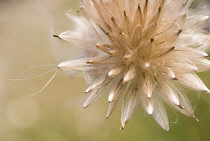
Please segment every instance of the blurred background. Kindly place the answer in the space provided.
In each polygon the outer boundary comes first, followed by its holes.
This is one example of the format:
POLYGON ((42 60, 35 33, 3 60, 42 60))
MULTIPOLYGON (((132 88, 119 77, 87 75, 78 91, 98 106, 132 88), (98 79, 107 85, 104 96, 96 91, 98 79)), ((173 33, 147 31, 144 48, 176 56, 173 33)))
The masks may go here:
MULTIPOLYGON (((67 16, 69 9, 78 15, 79 0, 0 0, 0 65, 0 137, 0 141, 81 141, 85 140, 96 141, 116 140, 125 141, 134 141, 138 140, 149 141, 206 141, 210 140, 210 96, 203 93, 197 93, 187 90, 185 90, 195 109, 195 114, 200 121, 198 123, 193 119, 183 115, 166 106, 169 116, 171 128, 169 132, 163 131, 150 116, 146 115, 142 108, 139 108, 135 115, 131 119, 123 131, 119 131, 120 123, 120 105, 108 121, 105 117, 108 105, 106 96, 87 109, 82 108, 83 103, 88 95, 83 92, 87 86, 83 78, 77 74, 69 74, 59 71, 56 76, 48 86, 40 93, 34 96, 30 96, 41 89, 53 75, 55 71, 51 71, 45 75, 33 79, 18 81, 8 79, 15 79, 18 74, 26 70, 35 66, 48 65, 53 65, 55 66, 42 67, 32 70, 22 76, 17 77, 20 78, 32 77, 56 68, 55 65, 68 58, 77 56, 77 49, 52 36, 54 34, 58 34, 67 30, 74 29, 75 25, 67 16)), ((204 14, 209 15, 209 0, 198 0, 194 3, 194 7, 207 9, 204 14)), ((210 72, 199 74, 209 88, 210 86, 210 72)))

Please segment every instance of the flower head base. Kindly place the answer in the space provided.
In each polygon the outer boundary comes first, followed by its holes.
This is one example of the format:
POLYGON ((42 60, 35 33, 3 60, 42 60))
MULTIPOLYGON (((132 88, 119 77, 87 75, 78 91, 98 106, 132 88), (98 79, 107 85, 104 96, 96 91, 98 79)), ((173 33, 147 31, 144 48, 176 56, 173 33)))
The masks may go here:
POLYGON ((86 101, 83 106, 87 107, 107 93, 109 94, 108 99, 110 103, 107 114, 107 118, 111 115, 120 100, 123 99, 122 113, 121 116, 122 129, 134 113, 140 104, 141 104, 147 113, 151 115, 163 129, 169 130, 169 126, 167 114, 161 100, 163 100, 171 106, 187 116, 195 118, 193 109, 188 99, 181 89, 179 84, 184 85, 194 90, 202 92, 210 93, 209 89, 205 85, 194 72, 202 71, 206 71, 210 69, 210 62, 207 58, 208 54, 203 51, 210 45, 209 39, 209 35, 203 33, 202 28, 208 20, 207 16, 191 14, 189 10, 192 0, 84 0, 81 4, 81 11, 83 17, 70 16, 78 25, 78 29, 74 31, 68 31, 58 35, 58 37, 84 49, 84 57, 77 59, 68 60, 59 64, 59 68, 69 71, 76 70, 84 72, 89 76, 91 84, 85 92, 87 93, 92 92, 86 101))

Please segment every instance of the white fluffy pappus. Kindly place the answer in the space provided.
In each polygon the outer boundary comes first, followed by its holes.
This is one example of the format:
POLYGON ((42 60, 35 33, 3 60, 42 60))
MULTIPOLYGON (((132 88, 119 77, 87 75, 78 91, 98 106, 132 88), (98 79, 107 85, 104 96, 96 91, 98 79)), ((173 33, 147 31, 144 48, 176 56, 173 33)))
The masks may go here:
POLYGON ((90 94, 83 107, 87 107, 108 93, 108 100, 110 104, 107 113, 107 118, 112 114, 120 100, 123 99, 123 103, 121 115, 121 130, 138 108, 140 104, 148 114, 152 116, 163 129, 169 131, 169 126, 168 117, 162 101, 168 104, 187 116, 197 119, 194 115, 194 111, 187 97, 180 86, 185 86, 193 90, 210 94, 209 90, 202 81, 196 74, 196 72, 206 71, 210 70, 210 62, 208 59, 209 55, 205 51, 210 45, 210 35, 204 32, 203 27, 210 17, 193 13, 190 8, 193 0, 82 0, 80 9, 81 16, 70 15, 78 27, 72 31, 67 31, 59 35, 53 35, 85 50, 84 51, 81 58, 75 59, 70 59, 59 64, 58 68, 68 71, 76 70, 84 72, 90 79, 90 85, 85 92, 90 94))

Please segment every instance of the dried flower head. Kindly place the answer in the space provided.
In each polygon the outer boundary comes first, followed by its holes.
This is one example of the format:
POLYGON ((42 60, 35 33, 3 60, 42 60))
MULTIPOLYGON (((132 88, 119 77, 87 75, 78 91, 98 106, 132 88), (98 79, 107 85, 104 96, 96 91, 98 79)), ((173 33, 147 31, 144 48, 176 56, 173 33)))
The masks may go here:
POLYGON ((210 61, 207 59, 208 55, 205 51, 210 44, 210 37, 203 31, 203 27, 208 20, 208 16, 200 15, 192 12, 189 8, 194 0, 82 0, 80 9, 83 16, 70 16, 77 23, 77 29, 74 31, 68 31, 56 36, 79 47, 84 49, 82 57, 65 61, 58 65, 59 68, 67 71, 74 70, 85 72, 87 79, 91 84, 85 92, 91 94, 82 107, 87 107, 96 101, 104 95, 109 93, 108 100, 110 103, 107 114, 107 118, 111 115, 119 101, 123 99, 121 118, 122 129, 134 113, 140 104, 148 114, 152 116, 163 129, 169 130, 169 126, 167 114, 162 102, 162 100, 182 113, 188 116, 197 119, 194 115, 194 111, 188 99, 180 87, 182 85, 194 90, 207 93, 210 93, 209 89, 205 85, 195 73, 210 70, 210 61))

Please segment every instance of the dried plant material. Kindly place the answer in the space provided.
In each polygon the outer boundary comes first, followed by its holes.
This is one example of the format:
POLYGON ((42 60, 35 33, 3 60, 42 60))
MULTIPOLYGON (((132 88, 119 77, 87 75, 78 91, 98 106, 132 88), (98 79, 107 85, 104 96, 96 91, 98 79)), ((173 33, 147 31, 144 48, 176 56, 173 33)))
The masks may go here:
POLYGON ((180 84, 197 91, 210 94, 209 90, 196 74, 197 71, 206 71, 210 69, 210 61, 206 58, 210 56, 205 51, 210 45, 210 36, 203 31, 203 27, 208 20, 208 17, 203 15, 197 15, 189 9, 193 0, 83 0, 81 3, 81 16, 77 17, 73 14, 71 17, 76 23, 78 27, 75 31, 68 31, 56 36, 85 50, 82 58, 68 60, 59 64, 58 67, 67 71, 76 70, 83 72, 91 78, 91 84, 85 92, 92 92, 83 107, 86 107, 90 105, 100 98, 105 94, 108 94, 108 100, 110 104, 107 114, 107 118, 112 114, 120 100, 123 99, 121 119, 122 124, 120 129, 123 129, 128 121, 132 116, 141 104, 147 113, 152 116, 163 129, 169 130, 169 124, 167 114, 162 102, 163 101, 187 116, 195 118, 193 109, 188 99, 180 87, 180 84))

